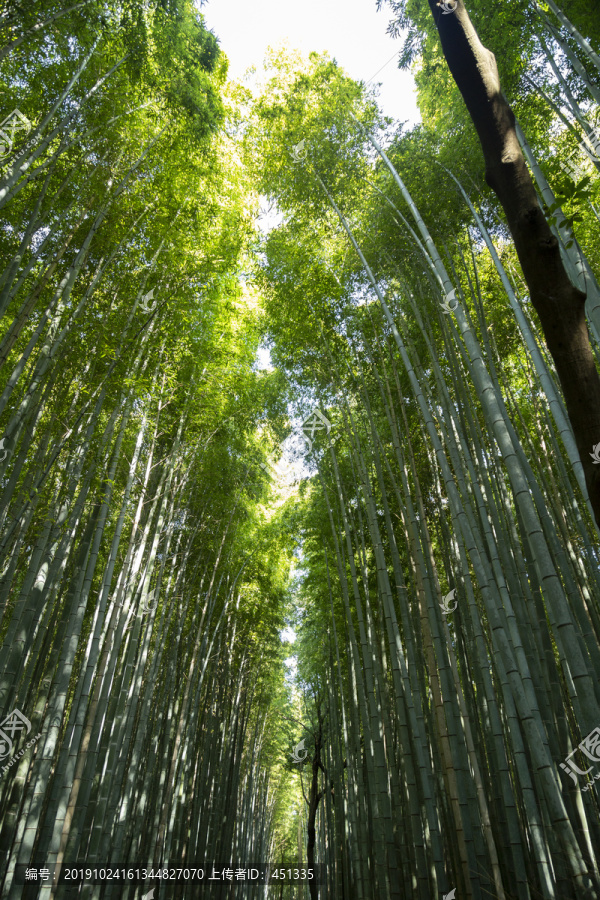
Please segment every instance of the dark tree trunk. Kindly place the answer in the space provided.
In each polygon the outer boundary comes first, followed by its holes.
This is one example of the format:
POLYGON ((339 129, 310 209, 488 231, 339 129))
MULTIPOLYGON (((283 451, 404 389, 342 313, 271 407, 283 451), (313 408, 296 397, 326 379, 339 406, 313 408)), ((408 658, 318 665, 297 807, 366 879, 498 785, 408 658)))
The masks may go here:
POLYGON ((534 308, 538 315, 562 388, 569 417, 583 467, 590 501, 600 529, 600 473, 589 455, 600 440, 600 379, 595 365, 585 315, 585 294, 572 284, 562 263, 558 242, 552 233, 538 202, 534 186, 516 136, 514 115, 501 91, 495 56, 482 45, 461 0, 451 0, 450 6, 457 9, 447 13, 433 0, 428 0, 440 37, 443 51, 451 72, 460 90, 480 139, 486 167, 486 180, 502 203, 534 308))
MULTIPOLYGON (((307 868, 314 868, 315 863, 314 858, 316 839, 316 818, 318 806, 325 792, 318 789, 318 781, 319 769, 325 772, 321 758, 321 753, 323 734, 323 723, 321 715, 320 705, 317 709, 318 719, 318 728, 314 738, 314 753, 312 761, 312 772, 309 796, 307 799, 308 805, 307 832, 307 868)), ((311 900, 318 900, 317 878, 308 881, 311 900)))

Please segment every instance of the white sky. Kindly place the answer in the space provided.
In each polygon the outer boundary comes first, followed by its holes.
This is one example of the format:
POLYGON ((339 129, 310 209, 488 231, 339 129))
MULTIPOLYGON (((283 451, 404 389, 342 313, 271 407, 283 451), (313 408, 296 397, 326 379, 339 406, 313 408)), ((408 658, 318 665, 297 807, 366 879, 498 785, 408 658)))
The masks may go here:
POLYGON ((326 51, 356 80, 380 82, 380 105, 385 114, 402 121, 419 122, 420 118, 416 105, 412 74, 398 71, 396 59, 401 42, 393 39, 385 32, 392 13, 386 5, 378 14, 375 0, 303 0, 292 3, 288 0, 209 0, 201 9, 208 27, 214 31, 230 61, 229 76, 238 80, 251 65, 260 71, 266 48, 286 41, 292 49, 298 49, 305 55, 312 51, 326 51))

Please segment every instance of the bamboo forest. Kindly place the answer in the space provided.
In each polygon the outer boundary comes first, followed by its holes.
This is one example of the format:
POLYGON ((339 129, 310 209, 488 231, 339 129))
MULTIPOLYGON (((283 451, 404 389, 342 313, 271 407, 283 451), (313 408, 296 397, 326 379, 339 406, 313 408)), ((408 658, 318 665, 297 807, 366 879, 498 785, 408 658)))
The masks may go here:
POLYGON ((316 39, 314 52, 270 46, 255 77, 233 78, 227 44, 212 26, 204 0, 2 0, 0 11, 0 895, 4 900, 229 900, 600 900, 600 17, 595 0, 360 0, 382 25, 399 68, 413 75, 421 121, 416 124, 385 115, 377 82, 356 80, 316 39))

